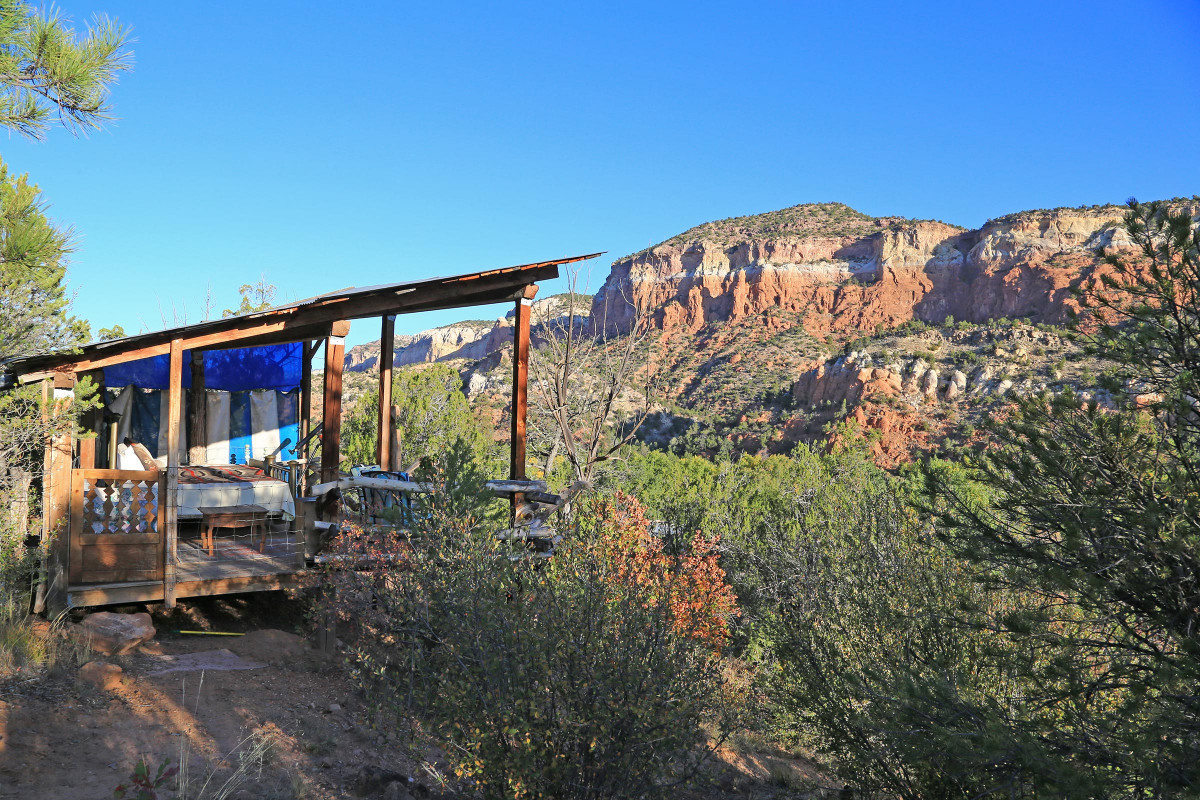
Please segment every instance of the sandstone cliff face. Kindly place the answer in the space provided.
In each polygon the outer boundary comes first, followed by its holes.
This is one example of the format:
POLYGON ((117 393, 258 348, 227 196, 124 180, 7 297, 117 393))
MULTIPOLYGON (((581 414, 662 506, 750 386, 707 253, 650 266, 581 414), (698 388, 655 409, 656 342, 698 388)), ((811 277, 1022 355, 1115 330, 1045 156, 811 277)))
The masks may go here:
MULTIPOLYGON (((487 338, 493 326, 469 322, 455 324, 420 332, 414 335, 396 335, 394 345, 394 365, 398 366, 429 362, 452 358, 481 359, 487 352, 483 343, 487 338)), ((346 354, 345 369, 352 371, 364 371, 377 369, 380 352, 380 341, 376 341, 351 348, 346 354)))
MULTIPOLYGON (((492 323, 480 322, 463 322, 428 330, 412 335, 395 335, 393 365, 400 366, 457 359, 477 361, 511 344, 513 336, 512 327, 512 313, 492 323)), ((535 302, 532 309, 533 335, 537 335, 540 328, 561 322, 561 317, 568 305, 563 295, 556 295, 535 302)), ((344 369, 357 372, 377 370, 380 353, 380 340, 350 348, 346 355, 344 369)), ((589 309, 588 298, 584 298, 575 314, 585 317, 589 309)))
POLYGON ((756 231, 749 225, 741 226, 752 239, 729 242, 699 227, 696 239, 686 234, 615 263, 608 279, 594 299, 592 317, 609 332, 626 331, 638 314, 646 314, 657 327, 695 332, 709 323, 762 314, 772 308, 804 313, 804 327, 812 334, 844 333, 889 328, 912 319, 939 322, 949 316, 978 323, 997 317, 1028 317, 1037 322, 1064 322, 1074 305, 1071 288, 1095 279, 1096 249, 1129 246, 1120 225, 1123 208, 1110 206, 1021 213, 989 222, 973 232, 939 222, 875 219, 842 236, 825 236, 818 229, 799 232, 756 231))

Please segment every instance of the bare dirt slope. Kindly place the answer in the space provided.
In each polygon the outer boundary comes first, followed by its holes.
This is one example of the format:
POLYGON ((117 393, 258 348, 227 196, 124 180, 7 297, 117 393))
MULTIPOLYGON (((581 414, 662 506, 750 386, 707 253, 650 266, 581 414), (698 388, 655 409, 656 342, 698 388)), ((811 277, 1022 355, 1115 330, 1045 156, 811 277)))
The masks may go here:
MULTIPOLYGON (((165 758, 178 765, 186 754, 192 787, 186 798, 262 798, 266 800, 320 800, 349 797, 404 798, 470 797, 438 779, 444 769, 435 750, 413 751, 395 735, 375 728, 338 659, 322 655, 301 635, 307 628, 301 601, 267 593, 182 603, 173 613, 155 612, 156 640, 128 655, 103 659, 122 668, 121 674, 104 689, 80 680, 78 664, 63 664, 48 675, 0 682, 0 798, 37 798, 41 800, 82 800, 109 798, 143 757, 154 771, 165 758), (264 756, 244 766, 241 786, 224 796, 218 791, 259 741, 270 743, 264 756), (160 672, 198 656, 210 661, 209 669, 160 672), (246 633, 239 637, 176 634, 179 629, 246 633), (215 776, 204 794, 199 787, 209 773, 215 776), (252 669, 223 669, 239 663, 260 665, 252 669)), ((724 747, 701 787, 680 798, 823 796, 801 788, 810 780, 824 782, 811 762, 761 743, 752 747, 724 747)), ((175 798, 173 779, 160 797, 175 798)))
POLYGON ((250 751, 254 735, 271 743, 261 770, 254 764, 236 797, 271 798, 331 798, 358 795, 362 766, 409 776, 424 775, 424 784, 436 783, 371 727, 336 663, 310 648, 300 636, 266 629, 240 637, 185 636, 172 633, 172 628, 220 621, 225 631, 254 625, 254 608, 241 620, 208 603, 211 619, 191 605, 173 618, 158 617, 159 640, 130 655, 105 659, 122 667, 122 677, 108 691, 77 680, 77 671, 64 668, 48 677, 0 686, 0 798, 70 799, 109 798, 143 756, 155 768, 166 757, 178 765, 183 748, 189 751, 189 770, 194 781, 217 771, 209 794, 239 766, 239 755, 250 751), (227 649, 246 662, 264 664, 260 669, 177 671, 153 676, 174 656, 227 649))

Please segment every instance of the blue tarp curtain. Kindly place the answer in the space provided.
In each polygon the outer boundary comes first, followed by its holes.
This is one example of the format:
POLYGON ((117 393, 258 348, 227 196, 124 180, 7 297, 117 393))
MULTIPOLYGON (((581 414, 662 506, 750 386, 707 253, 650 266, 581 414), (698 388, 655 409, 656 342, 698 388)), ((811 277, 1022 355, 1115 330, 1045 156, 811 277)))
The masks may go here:
MULTIPOLYGON (((290 439, 293 446, 298 440, 299 390, 302 374, 303 342, 202 352, 206 390, 230 392, 229 449, 241 463, 252 440, 250 391, 276 391, 277 395, 279 440, 290 439)), ((161 409, 160 392, 169 388, 169 355, 161 355, 104 368, 104 381, 112 397, 124 387, 133 386, 144 391, 135 391, 130 411, 132 415, 131 435, 146 446, 154 456, 165 455, 158 452, 161 409)), ((184 388, 191 388, 191 350, 184 350, 182 384, 184 388)), ((279 452, 281 461, 296 457, 291 446, 279 452)))
MULTIPOLYGON (((254 390, 292 391, 300 386, 302 369, 303 342, 202 352, 206 388, 234 392, 254 390)), ((161 355, 104 368, 105 386, 120 387, 131 385, 146 389, 167 389, 169 385, 169 355, 161 355)), ((191 365, 192 351, 184 350, 183 358, 182 386, 191 388, 191 365)))
MULTIPOLYGON (((131 418, 130 437, 144 445, 153 456, 163 456, 166 452, 158 452, 162 411, 161 390, 134 391, 130 410, 131 418)), ((247 448, 252 448, 252 434, 250 392, 230 392, 229 457, 236 457, 238 463, 245 463, 247 448)), ((277 392, 279 440, 290 439, 290 445, 279 451, 277 459, 285 461, 296 458, 294 447, 299 438, 299 390, 290 392, 277 392)), ((120 390, 108 389, 108 401, 110 405, 120 390)), ((263 454, 250 452, 255 459, 263 454)), ((226 456, 222 454, 221 463, 227 463, 226 456)), ((186 441, 187 429, 183 432, 186 441)))

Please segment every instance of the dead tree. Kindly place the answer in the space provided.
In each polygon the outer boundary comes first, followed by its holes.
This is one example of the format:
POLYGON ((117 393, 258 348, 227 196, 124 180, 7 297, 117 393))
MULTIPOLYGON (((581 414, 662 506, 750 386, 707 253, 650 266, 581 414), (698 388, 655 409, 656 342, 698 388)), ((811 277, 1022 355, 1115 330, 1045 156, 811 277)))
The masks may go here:
POLYGON ((621 448, 631 441, 650 412, 654 388, 645 360, 650 329, 648 314, 636 311, 627 331, 613 332, 604 323, 606 309, 599 309, 600 319, 589 319, 582 306, 591 301, 579 292, 580 273, 572 270, 567 276, 568 289, 564 308, 543 306, 534 336, 537 344, 531 355, 530 405, 539 423, 531 447, 544 456, 544 471, 548 476, 560 455, 570 463, 574 480, 590 483, 598 466, 615 457, 621 448), (624 420, 617 419, 633 394, 638 395, 632 411, 624 420))

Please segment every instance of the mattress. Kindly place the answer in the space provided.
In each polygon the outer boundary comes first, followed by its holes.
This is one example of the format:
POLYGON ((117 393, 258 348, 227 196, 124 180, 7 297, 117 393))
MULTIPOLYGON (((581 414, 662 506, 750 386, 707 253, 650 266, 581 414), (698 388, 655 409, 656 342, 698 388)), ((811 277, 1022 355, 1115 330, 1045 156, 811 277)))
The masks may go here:
POLYGON ((295 511, 294 499, 286 482, 268 476, 259 468, 242 465, 180 466, 178 490, 179 518, 201 518, 200 507, 258 505, 272 512, 280 513, 285 520, 294 520, 295 511))

